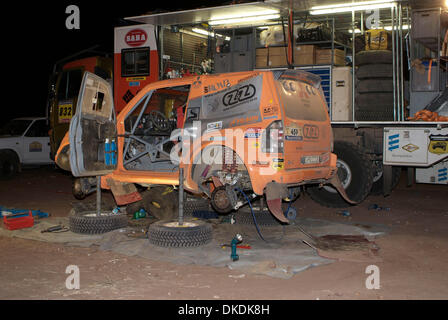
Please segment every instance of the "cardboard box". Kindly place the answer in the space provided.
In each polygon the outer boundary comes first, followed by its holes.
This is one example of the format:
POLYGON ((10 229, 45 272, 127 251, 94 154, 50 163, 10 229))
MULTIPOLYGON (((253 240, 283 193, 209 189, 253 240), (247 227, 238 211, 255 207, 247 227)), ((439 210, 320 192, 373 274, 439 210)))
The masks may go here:
MULTIPOLYGON (((331 64, 332 60, 332 55, 331 57, 332 50, 330 49, 318 49, 316 52, 316 59, 315 64, 331 64)), ((334 62, 333 60, 334 65, 345 65, 345 54, 343 50, 338 49, 334 49, 334 62)))
POLYGON ((279 47, 268 47, 270 57, 271 56, 278 56, 283 55, 285 56, 287 52, 287 47, 283 46, 279 47))
POLYGON ((287 64, 287 59, 285 54, 281 55, 269 55, 268 66, 271 67, 275 67, 286 66, 287 64))
POLYGON ((294 47, 293 53, 294 59, 294 64, 297 65, 311 65, 315 64, 315 59, 316 49, 314 45, 302 45, 294 47))
POLYGON ((267 68, 268 66, 268 48, 257 48, 256 51, 255 67, 258 68, 267 68))

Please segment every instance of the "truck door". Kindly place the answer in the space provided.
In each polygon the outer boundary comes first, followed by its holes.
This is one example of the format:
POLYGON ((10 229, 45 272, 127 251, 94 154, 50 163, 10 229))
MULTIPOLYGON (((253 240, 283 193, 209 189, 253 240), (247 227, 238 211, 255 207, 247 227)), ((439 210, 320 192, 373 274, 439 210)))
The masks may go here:
POLYGON ((70 124, 69 136, 70 142, 70 164, 73 175, 77 177, 86 176, 95 176, 104 175, 112 172, 116 168, 117 164, 116 139, 117 139, 112 88, 107 81, 89 72, 85 72, 82 82, 77 102, 76 112, 70 124))
POLYGON ((305 167, 315 167, 321 166, 330 159, 332 133, 327 112, 327 108, 322 93, 319 89, 320 79, 311 74, 295 70, 286 70, 275 82, 278 94, 284 109, 284 135, 285 169, 293 169, 305 167))
POLYGON ((34 121, 28 129, 22 138, 22 144, 23 163, 51 163, 52 161, 50 158, 50 142, 48 134, 48 126, 45 119, 40 119, 34 121))

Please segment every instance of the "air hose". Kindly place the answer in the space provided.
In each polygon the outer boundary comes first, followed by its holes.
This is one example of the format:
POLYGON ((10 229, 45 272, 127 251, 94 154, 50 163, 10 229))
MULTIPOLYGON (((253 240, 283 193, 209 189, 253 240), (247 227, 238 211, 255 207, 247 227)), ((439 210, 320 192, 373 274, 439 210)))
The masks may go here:
MULTIPOLYGON (((240 188, 236 188, 236 190, 240 192, 244 197, 248 203, 251 211, 254 222, 257 232, 262 240, 266 242, 269 242, 265 240, 260 230, 257 222, 256 219, 251 202, 249 198, 240 188)), ((290 197, 291 201, 289 203, 286 213, 288 213, 291 207, 292 201, 292 192, 290 192, 290 197)), ((284 230, 284 225, 283 228, 284 230)))

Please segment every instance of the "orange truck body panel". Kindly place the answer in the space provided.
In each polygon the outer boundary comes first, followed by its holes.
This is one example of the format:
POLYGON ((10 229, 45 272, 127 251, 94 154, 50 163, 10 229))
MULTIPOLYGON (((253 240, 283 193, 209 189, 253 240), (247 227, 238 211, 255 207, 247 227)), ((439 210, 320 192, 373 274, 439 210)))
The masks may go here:
MULTIPOLYGON (((304 82, 300 82, 297 88, 303 104, 309 103, 318 104, 310 107, 325 109, 325 117, 322 121, 294 120, 286 115, 284 103, 279 97, 276 81, 271 72, 253 71, 168 80, 151 83, 141 90, 136 95, 117 117, 118 151, 118 162, 116 170, 102 179, 102 188, 109 189, 106 180, 110 178, 116 181, 146 185, 179 185, 178 172, 134 171, 125 169, 123 165, 123 152, 125 145, 125 135, 124 123, 128 114, 139 101, 149 92, 158 88, 191 85, 189 96, 189 101, 224 90, 246 80, 259 76, 263 76, 261 96, 259 105, 261 117, 256 118, 243 116, 234 119, 231 123, 232 129, 239 130, 243 135, 231 137, 226 141, 227 145, 233 139, 236 147, 235 151, 244 163, 250 177, 254 193, 259 195, 263 194, 266 185, 272 181, 289 186, 299 186, 309 182, 318 183, 327 181, 333 177, 337 171, 336 163, 337 157, 331 151, 333 136, 325 100, 321 91, 304 82), (259 152, 261 135, 247 135, 257 129, 264 130, 274 121, 282 121, 285 133, 284 150, 280 153, 267 153, 259 152), (307 164, 302 161, 307 157, 315 157, 320 162, 307 164)), ((208 133, 204 133, 201 138, 202 143, 199 148, 193 150, 190 159, 191 164, 204 148, 212 146, 222 146, 225 142, 210 138, 214 136, 226 136, 225 130, 218 130, 208 133)), ((180 164, 184 167, 185 175, 185 189, 197 194, 202 193, 197 183, 193 178, 192 171, 193 166, 188 164, 180 164)), ((60 151, 68 142, 67 136, 61 144, 60 151)))

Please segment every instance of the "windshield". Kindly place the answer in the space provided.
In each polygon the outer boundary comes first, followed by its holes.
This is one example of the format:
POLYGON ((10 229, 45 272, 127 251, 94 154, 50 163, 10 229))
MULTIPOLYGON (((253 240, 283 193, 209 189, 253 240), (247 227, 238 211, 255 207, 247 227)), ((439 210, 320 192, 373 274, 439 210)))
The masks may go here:
POLYGON ((308 73, 296 70, 288 70, 288 73, 284 73, 277 78, 275 82, 278 94, 284 106, 286 117, 296 120, 321 121, 325 121, 327 118, 326 104, 322 98, 322 93, 320 87, 320 79, 315 79, 316 76, 308 73))
POLYGON ((31 120, 13 120, 7 124, 2 128, 0 130, 0 135, 2 135, 21 136, 32 122, 31 120))

